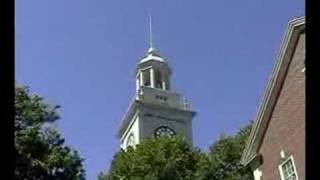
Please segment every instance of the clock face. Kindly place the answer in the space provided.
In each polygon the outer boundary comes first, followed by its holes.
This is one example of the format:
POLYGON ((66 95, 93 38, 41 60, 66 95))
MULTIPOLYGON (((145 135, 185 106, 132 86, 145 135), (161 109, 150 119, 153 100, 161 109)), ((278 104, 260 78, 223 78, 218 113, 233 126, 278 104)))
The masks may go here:
POLYGON ((134 135, 135 134, 131 133, 128 138, 127 143, 127 148, 129 146, 133 146, 135 143, 134 139, 134 135))
POLYGON ((171 137, 175 135, 176 134, 175 131, 167 126, 162 126, 158 127, 155 131, 155 135, 156 137, 160 137, 164 136, 171 137))

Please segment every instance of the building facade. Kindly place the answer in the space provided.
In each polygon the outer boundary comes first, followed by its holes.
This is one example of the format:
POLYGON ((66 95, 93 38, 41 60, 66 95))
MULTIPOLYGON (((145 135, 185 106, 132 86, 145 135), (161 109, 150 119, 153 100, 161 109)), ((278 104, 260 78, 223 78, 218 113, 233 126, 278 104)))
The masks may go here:
POLYGON ((241 159, 241 163, 246 166, 251 166, 255 180, 273 180, 277 179, 284 180, 305 180, 305 69, 305 18, 301 17, 290 21, 280 51, 275 67, 268 84, 254 124, 249 138, 241 159))
POLYGON ((187 102, 180 93, 174 92, 171 89, 171 83, 170 79, 172 72, 171 68, 164 58, 161 57, 158 52, 151 46, 146 55, 139 62, 136 69, 136 92, 135 96, 122 120, 121 125, 118 131, 118 137, 120 140, 120 148, 125 149, 129 146, 133 146, 141 142, 141 140, 148 137, 167 136, 173 136, 178 134, 185 138, 188 143, 192 145, 192 120, 195 114, 187 102))

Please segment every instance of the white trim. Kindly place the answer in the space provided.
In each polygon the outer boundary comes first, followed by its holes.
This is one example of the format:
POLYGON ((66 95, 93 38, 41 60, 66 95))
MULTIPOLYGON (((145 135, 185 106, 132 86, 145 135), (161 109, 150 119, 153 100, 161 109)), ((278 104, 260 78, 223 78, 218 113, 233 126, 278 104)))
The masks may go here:
POLYGON ((151 88, 155 88, 155 70, 153 66, 151 69, 150 67, 150 75, 149 73, 150 77, 150 86, 151 88))
POLYGON ((298 174, 296 168, 293 157, 292 155, 289 157, 278 166, 278 167, 280 174, 281 180, 285 180, 284 177, 283 173, 282 166, 290 160, 291 160, 293 166, 294 172, 296 176, 296 180, 299 180, 298 174))
POLYGON ((262 176, 262 171, 258 168, 253 171, 254 180, 261 180, 262 176))
POLYGON ((136 111, 135 115, 134 115, 130 121, 130 122, 127 127, 123 134, 122 135, 120 139, 120 141, 125 140, 125 138, 131 129, 131 128, 137 119, 139 111, 136 111))
POLYGON ((121 141, 121 136, 122 136, 125 130, 124 128, 126 127, 123 125, 128 125, 126 124, 130 122, 126 122, 129 120, 127 119, 133 109, 136 108, 135 106, 139 105, 136 103, 140 102, 136 100, 136 95, 131 101, 131 102, 128 107, 125 114, 122 116, 120 125, 118 129, 117 135, 120 139, 121 141))
POLYGON ((135 77, 137 78, 140 74, 142 71, 152 68, 152 66, 145 66, 147 67, 139 68, 138 69, 135 77))
POLYGON ((134 147, 136 143, 135 136, 134 132, 131 132, 128 136, 128 138, 126 140, 126 148, 124 149, 126 149, 130 146, 134 147))
POLYGON ((147 66, 143 68, 140 68, 139 71, 141 72, 152 68, 152 66, 147 66))
POLYGON ((140 60, 142 61, 138 62, 140 63, 138 64, 143 63, 150 60, 154 60, 162 62, 165 62, 163 58, 156 56, 151 55, 153 54, 149 54, 148 56, 140 60))
POLYGON ((281 150, 280 154, 281 158, 285 158, 285 154, 283 150, 281 150))
POLYGON ((290 48, 298 41, 299 36, 301 32, 305 27, 305 16, 290 21, 289 23, 281 44, 276 61, 274 64, 272 73, 269 79, 263 95, 262 99, 259 104, 258 111, 255 117, 255 122, 253 126, 242 155, 240 161, 241 164, 247 166, 256 155, 262 139, 264 131, 268 124, 272 111, 277 99, 275 95, 281 90, 280 82, 282 82, 286 74, 286 71, 291 60, 290 58, 293 52, 294 48, 290 48), (271 106, 273 108, 268 108, 271 106))

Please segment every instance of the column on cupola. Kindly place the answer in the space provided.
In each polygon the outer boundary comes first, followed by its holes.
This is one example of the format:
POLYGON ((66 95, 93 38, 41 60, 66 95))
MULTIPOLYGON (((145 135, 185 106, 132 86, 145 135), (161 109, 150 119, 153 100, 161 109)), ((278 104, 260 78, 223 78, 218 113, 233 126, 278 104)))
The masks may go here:
POLYGON ((166 87, 166 82, 164 81, 162 81, 162 88, 163 90, 167 90, 166 87))
POLYGON ((140 89, 140 74, 138 74, 136 78, 136 91, 138 92, 140 89))
POLYGON ((143 72, 141 70, 139 74, 141 75, 139 75, 140 79, 140 87, 144 85, 143 82, 144 84, 143 72))
POLYGON ((150 83, 151 88, 155 88, 155 75, 154 68, 151 67, 150 72, 150 82, 151 84, 150 83))
POLYGON ((163 74, 162 83, 162 89, 165 90, 169 90, 170 89, 169 86, 169 79, 168 74, 163 73, 165 74, 163 74))

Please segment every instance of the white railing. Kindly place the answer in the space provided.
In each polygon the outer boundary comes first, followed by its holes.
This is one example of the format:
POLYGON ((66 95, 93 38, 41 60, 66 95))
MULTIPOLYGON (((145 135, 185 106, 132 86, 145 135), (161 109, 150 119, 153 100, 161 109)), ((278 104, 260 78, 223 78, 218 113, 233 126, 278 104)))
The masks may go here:
POLYGON ((160 100, 156 99, 157 94, 159 96, 164 96, 168 99, 163 102, 160 104, 165 104, 169 106, 185 110, 191 110, 190 104, 189 104, 185 98, 183 98, 181 94, 175 92, 163 90, 161 89, 153 88, 145 86, 142 86, 139 91, 138 90, 136 96, 138 100, 143 100, 147 102, 155 103, 159 103, 159 101, 160 100))

